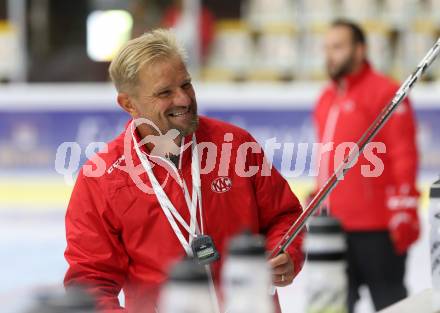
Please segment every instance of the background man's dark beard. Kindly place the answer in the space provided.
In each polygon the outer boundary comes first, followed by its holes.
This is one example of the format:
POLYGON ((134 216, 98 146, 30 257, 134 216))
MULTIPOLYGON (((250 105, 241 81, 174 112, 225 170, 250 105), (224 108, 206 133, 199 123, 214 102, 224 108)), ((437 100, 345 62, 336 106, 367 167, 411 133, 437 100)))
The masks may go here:
POLYGON ((353 69, 354 61, 354 55, 351 55, 350 58, 347 59, 346 62, 341 65, 335 72, 329 71, 328 72, 329 75, 331 79, 335 81, 339 81, 347 75, 351 73, 353 69))

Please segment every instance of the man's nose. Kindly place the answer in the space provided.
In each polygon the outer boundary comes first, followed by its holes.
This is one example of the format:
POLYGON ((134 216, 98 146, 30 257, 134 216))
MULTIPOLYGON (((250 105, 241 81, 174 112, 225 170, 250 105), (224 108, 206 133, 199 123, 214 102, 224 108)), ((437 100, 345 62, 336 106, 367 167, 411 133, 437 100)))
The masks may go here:
POLYGON ((186 91, 182 88, 178 88, 175 94, 174 101, 174 105, 179 106, 188 106, 190 105, 192 101, 191 98, 186 91))

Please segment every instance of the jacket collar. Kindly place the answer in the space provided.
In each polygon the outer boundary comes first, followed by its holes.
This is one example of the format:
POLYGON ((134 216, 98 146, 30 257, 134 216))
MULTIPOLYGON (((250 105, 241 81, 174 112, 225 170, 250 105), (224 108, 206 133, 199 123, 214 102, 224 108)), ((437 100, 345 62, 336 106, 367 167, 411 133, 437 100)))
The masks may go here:
MULTIPOLYGON (((191 158, 191 146, 190 146, 182 152, 182 157, 181 155, 180 160, 181 164, 179 164, 179 168, 183 168, 187 166, 188 162, 190 162, 191 158)), ((150 154, 151 152, 145 144, 139 147, 142 152, 144 152, 150 159, 151 155, 150 154)), ((192 133, 184 137, 183 143, 184 145, 192 141, 192 137, 192 133)), ((131 132, 131 124, 133 120, 132 119, 126 123, 125 131, 131 132)), ((134 135, 135 140, 139 143, 141 140, 141 138, 137 130, 135 130, 134 135)), ((133 145, 135 143, 132 143, 132 154, 137 156, 133 145)))

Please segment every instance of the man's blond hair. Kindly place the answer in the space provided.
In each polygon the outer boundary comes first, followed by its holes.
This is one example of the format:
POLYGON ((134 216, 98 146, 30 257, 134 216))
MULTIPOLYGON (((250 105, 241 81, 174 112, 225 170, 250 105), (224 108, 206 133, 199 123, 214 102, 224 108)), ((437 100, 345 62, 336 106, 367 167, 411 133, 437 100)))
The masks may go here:
POLYGON ((146 33, 138 37, 128 41, 120 50, 116 56, 112 61, 109 68, 110 77, 114 84, 118 92, 133 92, 138 83, 138 73, 144 66, 152 64, 157 61, 178 56, 184 61, 186 58, 186 53, 182 46, 177 41, 175 36, 170 30, 164 29, 157 29, 146 33))

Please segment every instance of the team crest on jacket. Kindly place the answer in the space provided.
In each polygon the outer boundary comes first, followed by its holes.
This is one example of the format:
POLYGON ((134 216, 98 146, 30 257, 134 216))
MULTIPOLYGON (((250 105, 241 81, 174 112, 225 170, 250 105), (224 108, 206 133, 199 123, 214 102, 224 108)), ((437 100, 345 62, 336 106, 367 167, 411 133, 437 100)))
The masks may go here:
POLYGON ((223 177, 218 177, 212 181, 211 187, 212 191, 216 192, 217 193, 222 193, 226 192, 230 190, 232 186, 232 182, 230 178, 225 176, 221 176, 223 177))

